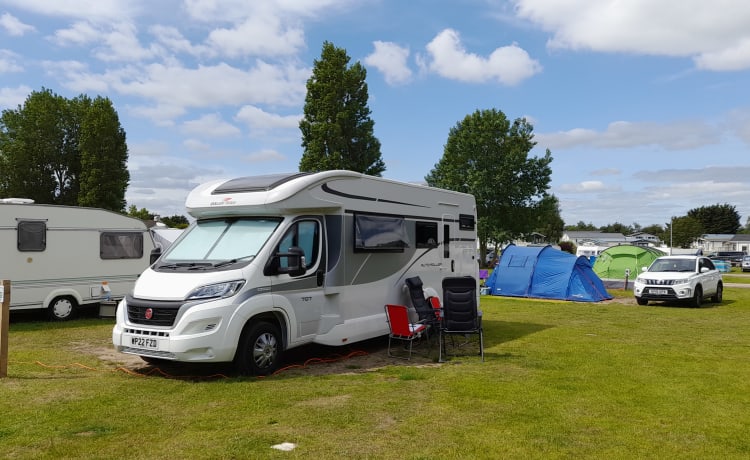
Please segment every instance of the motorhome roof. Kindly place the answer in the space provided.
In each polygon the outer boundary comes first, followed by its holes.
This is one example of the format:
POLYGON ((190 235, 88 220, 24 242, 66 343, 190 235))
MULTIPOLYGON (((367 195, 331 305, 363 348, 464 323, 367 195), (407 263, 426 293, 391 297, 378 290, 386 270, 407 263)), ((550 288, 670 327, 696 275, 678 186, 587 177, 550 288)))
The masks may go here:
POLYGON ((301 173, 294 173, 266 175, 243 177, 229 180, 210 192, 214 195, 229 193, 256 192, 261 191, 268 191, 296 178, 311 174, 303 172, 301 173))

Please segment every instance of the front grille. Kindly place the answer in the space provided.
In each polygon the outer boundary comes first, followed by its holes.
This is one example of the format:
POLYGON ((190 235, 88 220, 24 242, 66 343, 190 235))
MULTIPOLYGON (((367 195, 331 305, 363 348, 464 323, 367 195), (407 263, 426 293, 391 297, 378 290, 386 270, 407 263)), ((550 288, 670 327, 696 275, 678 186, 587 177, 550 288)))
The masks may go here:
POLYGON ((126 299, 128 319, 131 324, 140 324, 146 326, 172 326, 183 304, 183 301, 162 301, 142 299, 135 298, 127 294, 126 299))
POLYGON ((156 326, 172 326, 179 310, 173 309, 167 309, 155 307, 140 307, 128 305, 128 317, 131 323, 156 326), (150 319, 146 319, 146 312, 150 309, 151 311, 151 315, 150 319))
POLYGON ((662 279, 644 279, 643 282, 644 284, 658 286, 666 286, 684 283, 684 280, 662 279))

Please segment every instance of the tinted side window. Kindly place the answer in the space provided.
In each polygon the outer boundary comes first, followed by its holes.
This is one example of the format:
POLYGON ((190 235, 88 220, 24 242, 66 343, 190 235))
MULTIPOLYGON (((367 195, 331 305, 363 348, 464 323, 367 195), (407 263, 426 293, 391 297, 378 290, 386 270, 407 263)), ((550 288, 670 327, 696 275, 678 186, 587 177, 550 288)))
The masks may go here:
POLYGON ((438 233, 438 226, 437 222, 432 222, 416 221, 416 248, 433 248, 437 247, 438 233))
POLYGON ((405 218, 395 216, 371 215, 359 214, 355 214, 354 219, 354 251, 379 251, 402 252, 404 248, 410 247, 410 244, 406 228, 405 218))
POLYGON ((44 251, 46 248, 46 223, 43 221, 19 221, 17 229, 17 247, 19 251, 44 251))
MULTIPOLYGON (((277 247, 277 252, 284 253, 288 252, 291 247, 299 247, 304 251, 305 261, 305 268, 310 269, 317 263, 319 251, 319 241, 320 227, 318 222, 314 220, 303 220, 295 223, 289 228, 277 247)), ((286 257, 279 258, 279 266, 284 267, 288 267, 288 261, 286 257)))
POLYGON ((143 234, 140 232, 102 232, 100 235, 100 257, 103 259, 139 259, 143 257, 143 234))

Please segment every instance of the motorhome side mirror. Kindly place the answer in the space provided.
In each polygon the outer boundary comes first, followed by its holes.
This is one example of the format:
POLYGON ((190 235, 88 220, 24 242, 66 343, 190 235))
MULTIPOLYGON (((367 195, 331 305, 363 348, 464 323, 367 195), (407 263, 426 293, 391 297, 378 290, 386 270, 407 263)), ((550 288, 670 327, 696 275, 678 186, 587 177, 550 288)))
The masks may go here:
POLYGON ((298 247, 290 247, 288 252, 282 253, 281 252, 274 254, 270 262, 264 270, 264 275, 284 274, 288 274, 291 276, 300 276, 306 273, 304 251, 298 247), (287 263, 282 263, 283 261, 287 263))
POLYGON ((158 260, 162 253, 161 247, 155 247, 155 248, 151 250, 150 257, 150 264, 154 263, 158 260))

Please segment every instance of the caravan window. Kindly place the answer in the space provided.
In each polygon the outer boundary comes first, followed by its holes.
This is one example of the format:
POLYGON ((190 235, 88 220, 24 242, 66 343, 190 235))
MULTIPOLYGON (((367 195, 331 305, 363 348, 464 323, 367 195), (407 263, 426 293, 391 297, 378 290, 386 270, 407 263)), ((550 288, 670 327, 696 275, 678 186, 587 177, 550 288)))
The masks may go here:
POLYGON ((143 233, 139 232, 102 232, 100 235, 100 257, 103 259, 139 259, 143 257, 143 233))
POLYGON ((362 252, 376 251, 397 252, 403 252, 403 249, 410 247, 410 244, 406 229, 405 219, 403 217, 379 215, 373 215, 355 214, 354 219, 354 225, 355 237, 354 250, 362 252))
POLYGON ((46 223, 43 221, 21 221, 18 223, 17 234, 17 247, 19 251, 44 251, 46 248, 46 223))

